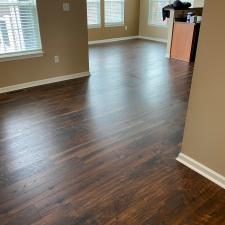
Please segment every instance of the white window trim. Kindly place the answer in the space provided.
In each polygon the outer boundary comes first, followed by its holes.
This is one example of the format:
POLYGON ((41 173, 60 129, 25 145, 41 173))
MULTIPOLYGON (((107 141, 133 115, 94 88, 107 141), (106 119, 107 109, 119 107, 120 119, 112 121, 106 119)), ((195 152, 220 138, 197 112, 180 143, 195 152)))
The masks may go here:
POLYGON ((27 51, 15 53, 11 53, 5 54, 2 56, 0 56, 0 62, 14 61, 17 60, 28 59, 40 57, 43 57, 44 53, 42 50, 38 50, 36 51, 27 51))
POLYGON ((108 27, 124 27, 125 26, 125 22, 121 23, 105 23, 105 27, 107 28, 108 27))
MULTIPOLYGON (((124 0, 123 15, 123 22, 119 23, 106 23, 105 20, 105 3, 104 6, 104 27, 108 28, 113 27, 124 27, 126 23, 125 22, 125 12, 126 0, 124 0)), ((102 0, 104 1, 106 0, 102 0)))
POLYGON ((38 32, 37 31, 39 45, 40 49, 37 50, 27 51, 12 52, 10 53, 0 54, 0 62, 4 62, 11 61, 19 60, 33 58, 42 57, 44 54, 42 47, 42 42, 40 29, 39 18, 38 10, 37 5, 37 1, 36 4, 36 8, 35 6, 36 16, 35 18, 37 26, 36 28, 38 32))
POLYGON ((100 25, 102 24, 97 24, 95 25, 88 25, 88 29, 95 29, 103 27, 100 25))
POLYGON ((101 8, 101 3, 102 5, 101 1, 103 0, 98 1, 100 2, 99 15, 99 24, 96 24, 88 25, 88 29, 95 29, 103 27, 102 26, 102 17, 101 13, 102 15, 101 8))

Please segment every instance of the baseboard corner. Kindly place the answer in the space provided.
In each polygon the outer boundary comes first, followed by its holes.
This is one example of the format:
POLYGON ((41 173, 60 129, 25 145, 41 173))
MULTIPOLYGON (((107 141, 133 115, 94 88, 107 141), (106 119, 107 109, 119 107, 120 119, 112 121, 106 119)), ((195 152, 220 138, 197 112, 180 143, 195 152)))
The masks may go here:
POLYGON ((165 56, 166 58, 170 58, 170 54, 166 53, 165 56))
POLYGON ((141 35, 137 37, 140 39, 152 41, 164 43, 167 43, 167 40, 165 39, 158 38, 146 36, 141 36, 141 35))
POLYGON ((176 159, 179 162, 189 168, 201 175, 213 182, 222 188, 225 189, 225 177, 211 169, 197 161, 183 153, 180 153, 176 159))
POLYGON ((126 37, 114 38, 110 39, 106 39, 91 41, 88 42, 89 45, 93 45, 106 43, 110 43, 114 42, 123 41, 135 39, 138 39, 138 36, 128 36, 126 37))

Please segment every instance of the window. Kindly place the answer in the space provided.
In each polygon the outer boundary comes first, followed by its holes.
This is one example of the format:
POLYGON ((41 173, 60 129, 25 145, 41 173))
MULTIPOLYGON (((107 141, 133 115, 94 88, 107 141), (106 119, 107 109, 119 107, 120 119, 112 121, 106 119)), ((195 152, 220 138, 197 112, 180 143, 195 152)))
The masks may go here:
POLYGON ((101 26, 101 0, 87 0, 87 8, 88 22, 88 26, 89 28, 93 28, 97 27, 96 28, 101 26))
POLYGON ((0 58, 5 58, 14 56, 27 55, 32 54, 41 53, 42 51, 38 21, 36 4, 36 0, 0 0, 0 58))
MULTIPOLYGON (((167 25, 167 20, 163 21, 162 14, 162 8, 168 5, 173 3, 175 1, 173 0, 149 0, 149 15, 148 24, 154 26, 162 26, 162 27, 167 25)), ((192 4, 192 8, 194 4, 194 0, 189 0, 186 2, 190 2, 192 4)))
POLYGON ((195 4, 195 0, 188 0, 187 2, 191 3, 192 4, 191 8, 193 8, 195 4))
POLYGON ((166 26, 167 24, 167 20, 163 21, 162 12, 162 8, 170 4, 170 0, 149 0, 149 19, 148 23, 149 25, 158 26, 166 26))
POLYGON ((108 26, 119 26, 124 25, 124 0, 104 0, 105 16, 105 25, 108 26))

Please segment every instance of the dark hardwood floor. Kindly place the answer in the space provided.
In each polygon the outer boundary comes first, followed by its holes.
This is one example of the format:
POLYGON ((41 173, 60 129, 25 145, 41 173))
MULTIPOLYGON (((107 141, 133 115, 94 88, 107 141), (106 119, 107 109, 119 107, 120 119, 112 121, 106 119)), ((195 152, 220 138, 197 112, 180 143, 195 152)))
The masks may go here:
POLYGON ((123 42, 90 47, 90 65, 91 77, 49 85, 1 95, 0 99, 0 225, 7 225, 225 225, 225 191, 206 179, 182 165, 175 160, 181 148, 182 139, 189 92, 194 65, 165 58, 165 46, 159 43, 137 40, 123 42))

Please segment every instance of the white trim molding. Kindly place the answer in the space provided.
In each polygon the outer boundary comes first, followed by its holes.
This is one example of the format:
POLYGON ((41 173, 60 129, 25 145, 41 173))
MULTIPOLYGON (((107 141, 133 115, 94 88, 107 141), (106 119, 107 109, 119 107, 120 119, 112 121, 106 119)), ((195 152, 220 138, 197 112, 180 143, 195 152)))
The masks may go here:
POLYGON ((218 185, 224 189, 225 189, 225 177, 216 172, 200 163, 197 161, 186 155, 182 153, 180 153, 176 160, 184 165, 198 173, 211 181, 218 185))
POLYGON ((106 39, 93 41, 89 41, 88 44, 91 45, 99 44, 108 43, 122 41, 136 39, 140 38, 137 36, 129 36, 127 37, 123 37, 110 39, 106 39))
POLYGON ((19 84, 14 85, 0 88, 0 94, 3 93, 11 92, 13 91, 20 90, 33 87, 39 86, 47 84, 55 83, 63 81, 75 79, 83 77, 87 77, 91 75, 90 74, 87 70, 87 72, 78 73, 69 75, 54 77, 52 78, 35 81, 19 84))
POLYGON ((123 22, 119 23, 105 23, 105 28, 109 28, 118 27, 125 27, 125 23, 123 22))
POLYGON ((139 36, 139 39, 149 40, 152 41, 164 43, 167 43, 167 41, 168 40, 159 38, 144 36, 139 36))
POLYGON ((166 53, 165 57, 168 58, 170 58, 170 54, 166 53))
POLYGON ((26 59, 33 58, 42 57, 44 55, 43 51, 32 51, 34 52, 30 51, 32 52, 15 53, 11 54, 5 54, 2 56, 0 56, 0 62, 3 62, 12 61, 26 59))
POLYGON ((123 41, 135 39, 142 39, 152 41, 164 43, 167 43, 167 40, 158 38, 151 37, 141 36, 130 36, 126 37, 123 37, 110 39, 106 39, 93 41, 89 41, 88 44, 91 45, 101 44, 106 43, 110 43, 114 42, 123 41))

